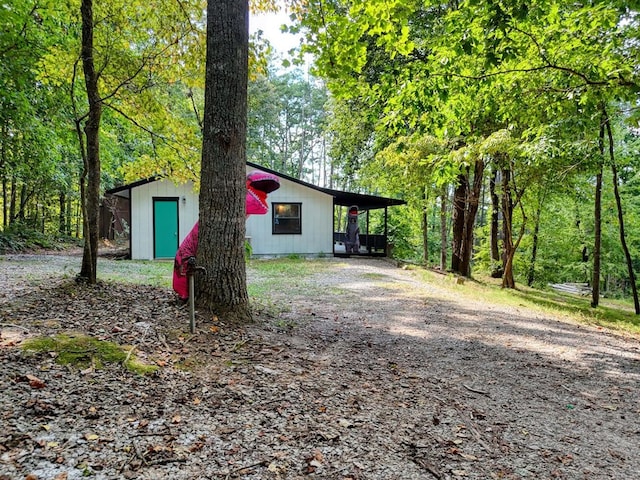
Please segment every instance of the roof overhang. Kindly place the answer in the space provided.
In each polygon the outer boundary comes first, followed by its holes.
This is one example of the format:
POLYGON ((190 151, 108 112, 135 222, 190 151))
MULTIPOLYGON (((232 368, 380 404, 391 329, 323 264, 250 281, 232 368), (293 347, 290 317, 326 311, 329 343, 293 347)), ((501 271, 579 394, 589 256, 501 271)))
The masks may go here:
MULTIPOLYGON (((334 200, 334 205, 345 206, 357 205, 360 210, 370 210, 386 208, 390 206, 405 205, 406 201, 399 199, 395 199, 366 194, 348 192, 320 187, 268 168, 251 162, 246 162, 248 166, 275 175, 279 177, 323 193, 332 196, 334 200)), ((157 176, 141 180, 125 185, 106 190, 105 194, 120 196, 120 197, 129 198, 131 189, 165 178, 157 176)))

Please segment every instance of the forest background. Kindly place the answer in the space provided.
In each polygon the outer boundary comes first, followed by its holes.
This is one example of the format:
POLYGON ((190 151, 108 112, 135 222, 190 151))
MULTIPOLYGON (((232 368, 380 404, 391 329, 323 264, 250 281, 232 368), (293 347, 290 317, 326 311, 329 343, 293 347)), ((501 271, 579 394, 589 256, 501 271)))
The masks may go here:
MULTIPOLYGON (((332 188, 404 198, 409 205, 390 211, 389 229, 395 257, 467 275, 488 274, 501 279, 504 287, 514 287, 518 281, 537 287, 563 282, 585 282, 591 286, 594 307, 600 294, 632 298, 639 313, 635 273, 640 270, 638 63, 640 44, 637 7, 633 2, 502 1, 430 2, 407 0, 328 1, 298 0, 287 3, 290 20, 284 29, 300 37, 302 46, 282 60, 258 31, 251 38, 247 159, 303 180, 332 188)), ((81 62, 81 14, 79 1, 15 0, 0 6, 0 170, 2 182, 2 229, 0 249, 19 249, 27 238, 45 243, 55 236, 83 238, 82 197, 86 173, 81 141, 89 110, 81 62)), ((100 130, 101 190, 154 175, 168 176, 175 181, 199 180, 204 83, 205 1, 150 0, 146 2, 116 0, 95 4, 95 57, 102 94, 103 116, 100 130)), ((253 2, 253 9, 274 9, 271 3, 253 2)))

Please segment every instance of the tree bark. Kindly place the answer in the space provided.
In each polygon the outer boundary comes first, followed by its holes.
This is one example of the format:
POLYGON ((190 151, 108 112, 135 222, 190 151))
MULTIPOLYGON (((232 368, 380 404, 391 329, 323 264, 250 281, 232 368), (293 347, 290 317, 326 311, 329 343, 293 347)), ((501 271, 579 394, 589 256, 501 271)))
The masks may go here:
POLYGON ((66 193, 63 191, 59 191, 59 205, 58 228, 58 233, 61 235, 65 235, 67 231, 66 220, 67 216, 66 215, 66 204, 67 206, 66 193))
POLYGON ((593 256, 592 293, 591 307, 595 308, 599 305, 600 287, 601 253, 601 226, 602 222, 601 217, 602 178, 603 174, 604 148, 604 136, 605 132, 604 121, 601 121, 599 132, 599 141, 598 139, 599 153, 598 170, 596 176, 594 207, 594 247, 593 256))
POLYGON ((457 183, 454 191, 453 206, 453 213, 452 248, 451 271, 465 275, 461 270, 463 250, 463 242, 465 207, 465 201, 468 184, 468 173, 459 173, 457 183))
POLYGON ((532 248, 527 277, 527 284, 529 287, 533 286, 535 279, 535 268, 537 257, 537 252, 539 240, 540 219, 544 200, 544 193, 539 193, 537 206, 535 214, 534 227, 532 238, 532 248))
POLYGON ((474 229, 477 212, 479 207, 479 203, 483 180, 484 166, 484 161, 479 157, 474 164, 474 170, 472 188, 467 190, 467 195, 465 199, 465 208, 462 250, 460 269, 460 273, 465 276, 471 277, 471 264, 473 253, 474 229))
POLYGON ((203 144, 201 171, 199 246, 197 262, 206 268, 206 274, 197 277, 196 300, 198 306, 231 322, 244 323, 252 320, 247 291, 244 250, 245 234, 246 150, 248 59, 248 2, 244 0, 209 0, 207 10, 207 49, 203 144))
POLYGON ((425 266, 429 265, 428 225, 427 196, 426 189, 424 189, 422 193, 421 221, 422 238, 423 248, 423 262, 425 266))
POLYGON ((91 284, 95 284, 97 280, 97 260, 99 228, 100 165, 100 154, 99 135, 102 107, 102 102, 99 94, 98 81, 99 75, 95 67, 93 41, 93 0, 82 0, 81 8, 82 24, 82 42, 81 55, 89 108, 87 119, 83 129, 86 141, 86 152, 84 156, 86 179, 86 185, 82 199, 84 215, 84 246, 81 270, 78 277, 91 284))
POLYGON ((491 264, 491 278, 502 278, 504 270, 502 260, 500 256, 499 234, 500 232, 499 224, 500 208, 499 197, 496 191, 496 181, 498 172, 497 168, 493 168, 489 182, 490 195, 492 208, 491 207, 490 228, 490 242, 491 264))
POLYGON ((2 136, 0 139, 0 169, 2 180, 2 193, 3 215, 3 222, 2 226, 3 230, 6 230, 8 226, 8 194, 7 190, 8 186, 7 175, 7 150, 6 145, 8 141, 7 123, 3 123, 2 128, 2 136))
POLYGON ((614 153, 614 149, 613 138, 610 120, 606 110, 604 110, 604 116, 606 120, 606 127, 609 146, 609 154, 611 165, 613 178, 614 194, 616 202, 619 226, 619 232, 621 243, 626 260, 631 288, 634 302, 635 314, 640 316, 640 301, 639 301, 635 275, 633 267, 633 262, 626 240, 624 217, 623 212, 620 194, 618 186, 618 176, 614 153))
POLYGON ((448 190, 448 186, 444 185, 442 189, 440 197, 441 198, 440 207, 440 234, 441 238, 440 259, 440 270, 444 272, 446 270, 447 258, 447 218, 448 190))
POLYGON ((504 268, 502 283, 502 288, 515 288, 515 282, 513 274, 513 252, 514 248, 512 230, 513 203, 510 180, 511 172, 509 168, 503 168, 502 173, 502 188, 503 192, 502 201, 503 225, 503 246, 504 268))

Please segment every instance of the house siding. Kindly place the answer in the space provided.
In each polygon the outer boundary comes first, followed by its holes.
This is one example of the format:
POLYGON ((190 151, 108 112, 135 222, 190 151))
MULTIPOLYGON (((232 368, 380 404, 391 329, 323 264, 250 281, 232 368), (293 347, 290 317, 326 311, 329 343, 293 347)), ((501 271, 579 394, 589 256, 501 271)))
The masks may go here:
MULTIPOLYGON (((246 235, 250 239, 253 256, 273 256, 293 254, 306 255, 331 254, 333 250, 333 234, 332 230, 333 216, 333 197, 326 194, 281 178, 279 189, 269 194, 268 198, 269 212, 264 215, 253 215, 248 218, 246 224, 246 235), (301 203, 301 234, 272 234, 272 228, 273 203, 301 203)), ((254 171, 252 167, 247 171, 254 171)))
POLYGON ((153 216, 153 199, 178 197, 179 243, 184 239, 198 219, 198 196, 194 191, 192 182, 178 185, 166 180, 162 180, 144 184, 131 189, 131 258, 135 259, 148 260, 154 259, 153 216))
MULTIPOLYGON (((269 194, 268 198, 269 212, 264 215, 253 215, 248 218, 246 224, 246 235, 251 243, 253 256, 279 256, 293 254, 308 256, 333 253, 333 196, 281 178, 279 189, 269 194), (272 207, 273 203, 300 203, 302 211, 302 234, 272 234, 272 207)), ((154 259, 153 216, 153 199, 178 197, 179 243, 181 243, 198 219, 198 195, 194 191, 192 182, 177 185, 167 180, 158 180, 131 188, 131 259, 150 260, 154 259)), ((247 165, 247 173, 257 169, 247 165)))

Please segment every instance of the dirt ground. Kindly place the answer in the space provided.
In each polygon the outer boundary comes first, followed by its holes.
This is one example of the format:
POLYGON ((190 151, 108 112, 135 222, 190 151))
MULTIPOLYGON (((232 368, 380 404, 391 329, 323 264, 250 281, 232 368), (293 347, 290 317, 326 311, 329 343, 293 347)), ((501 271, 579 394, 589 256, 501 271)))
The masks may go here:
MULTIPOLYGON (((219 320, 199 318, 197 335, 188 334, 188 311, 175 303, 171 290, 146 286, 103 284, 91 287, 75 285, 70 273, 79 270, 79 258, 45 255, 34 269, 33 256, 0 255, 0 479, 294 479, 313 478, 346 480, 439 479, 640 479, 640 340, 526 309, 503 307, 465 297, 465 285, 423 282, 415 271, 401 269, 386 261, 359 258, 326 260, 326 270, 282 282, 282 286, 260 310, 256 324, 242 328, 232 327, 219 320), (19 347, 23 338, 75 331, 133 346, 140 357, 161 367, 154 375, 142 376, 127 372, 121 365, 81 369, 57 364, 51 354, 26 355, 19 347)), ((249 282, 261 282, 258 273, 248 270, 249 282)))

